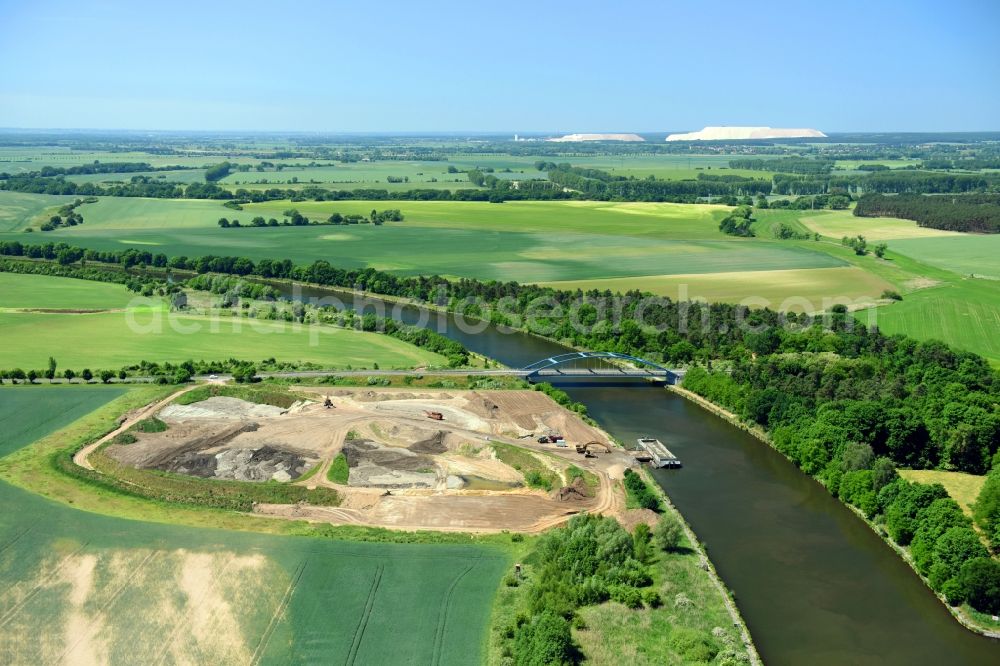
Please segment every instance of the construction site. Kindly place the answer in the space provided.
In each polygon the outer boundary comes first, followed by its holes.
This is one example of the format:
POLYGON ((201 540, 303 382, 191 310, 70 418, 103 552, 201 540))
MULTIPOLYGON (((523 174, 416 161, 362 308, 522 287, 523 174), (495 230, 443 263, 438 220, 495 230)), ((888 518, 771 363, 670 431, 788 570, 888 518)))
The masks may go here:
POLYGON ((607 435, 540 392, 528 390, 483 391, 374 388, 295 388, 296 401, 286 409, 218 395, 189 404, 170 403, 149 412, 164 425, 158 432, 136 432, 130 441, 112 440, 102 451, 123 465, 211 479, 287 483, 336 489, 341 499, 338 507, 303 504, 255 504, 254 513, 282 518, 391 528, 481 532, 508 531, 540 532, 586 510, 624 517, 626 500, 620 482, 626 468, 636 464, 633 455, 611 444, 607 435))

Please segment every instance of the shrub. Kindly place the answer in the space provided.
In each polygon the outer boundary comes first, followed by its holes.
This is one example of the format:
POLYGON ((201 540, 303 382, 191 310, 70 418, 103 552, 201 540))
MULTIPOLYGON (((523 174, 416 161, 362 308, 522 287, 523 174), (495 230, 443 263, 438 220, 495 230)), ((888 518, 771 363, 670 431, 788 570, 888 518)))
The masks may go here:
POLYGON ((643 604, 642 597, 642 593, 637 589, 633 587, 621 585, 616 585, 609 588, 609 592, 612 599, 624 605, 629 608, 636 609, 641 608, 643 604))
POLYGON ((657 496, 641 477, 640 475, 631 470, 626 469, 624 477, 624 483, 629 498, 639 507, 657 511, 661 511, 660 501, 657 496))
POLYGON ((347 485, 349 481, 349 465, 346 457, 343 453, 339 453, 333 460, 327 474, 328 478, 331 482, 343 485, 347 485))
POLYGON ((137 439, 135 435, 129 432, 123 432, 113 438, 112 442, 115 444, 124 445, 135 443, 137 439))
POLYGON ((654 538, 657 545, 664 551, 671 551, 676 549, 679 545, 683 536, 683 529, 680 523, 676 517, 669 514, 664 514, 659 520, 654 530, 654 538))
POLYGON ((151 417, 138 422, 131 428, 134 430, 145 433, 153 433, 166 431, 168 429, 168 425, 163 421, 155 417, 151 417))
POLYGON ((575 663, 570 625, 565 619, 551 612, 546 611, 518 627, 515 633, 515 639, 513 654, 515 663, 519 666, 561 666, 575 663))
POLYGON ((673 627, 668 642, 671 648, 676 652, 687 662, 709 662, 717 655, 718 649, 714 642, 706 635, 693 629, 685 627, 673 627))

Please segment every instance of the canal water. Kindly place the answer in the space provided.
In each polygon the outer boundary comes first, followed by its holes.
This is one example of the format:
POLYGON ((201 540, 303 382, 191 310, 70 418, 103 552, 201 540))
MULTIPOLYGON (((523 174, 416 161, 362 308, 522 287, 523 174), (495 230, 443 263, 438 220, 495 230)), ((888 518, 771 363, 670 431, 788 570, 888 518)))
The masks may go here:
MULTIPOLYGON (((1000 664, 1000 643, 965 630, 897 555, 866 524, 769 446, 685 399, 637 379, 633 385, 596 386, 570 382, 562 385, 605 429, 626 443, 646 434, 661 439, 684 463, 683 470, 655 470, 654 475, 703 541, 724 582, 732 590, 764 661, 769 664, 847 665, 852 664, 1000 664)), ((287 296, 299 299, 336 297, 359 312, 368 311, 434 329, 463 343, 467 348, 515 368, 567 350, 562 346, 531 335, 501 331, 491 326, 456 323, 451 316, 332 291, 281 286, 287 296)))

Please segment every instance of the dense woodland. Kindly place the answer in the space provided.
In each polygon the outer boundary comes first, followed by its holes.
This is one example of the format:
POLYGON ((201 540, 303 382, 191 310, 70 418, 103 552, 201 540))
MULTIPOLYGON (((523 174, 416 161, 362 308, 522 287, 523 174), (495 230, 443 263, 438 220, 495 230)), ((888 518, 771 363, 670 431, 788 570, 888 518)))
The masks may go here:
POLYGON ((898 195, 890 196, 874 194, 862 196, 858 201, 853 215, 864 217, 893 217, 914 220, 921 226, 954 231, 989 233, 1000 233, 1000 194, 972 194, 957 196, 898 195))

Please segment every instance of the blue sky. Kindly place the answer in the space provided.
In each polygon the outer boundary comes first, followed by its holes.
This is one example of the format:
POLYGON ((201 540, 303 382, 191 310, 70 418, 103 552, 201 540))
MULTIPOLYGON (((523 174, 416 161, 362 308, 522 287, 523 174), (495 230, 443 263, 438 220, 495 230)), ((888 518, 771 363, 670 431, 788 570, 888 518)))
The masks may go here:
POLYGON ((827 131, 945 131, 1000 130, 1000 0, 898 1, 819 0, 796 2, 545 2, 379 2, 257 2, 78 2, 0 0, 0 127, 56 127, 63 128, 353 131, 658 131, 694 129, 713 124, 813 127, 827 131))

